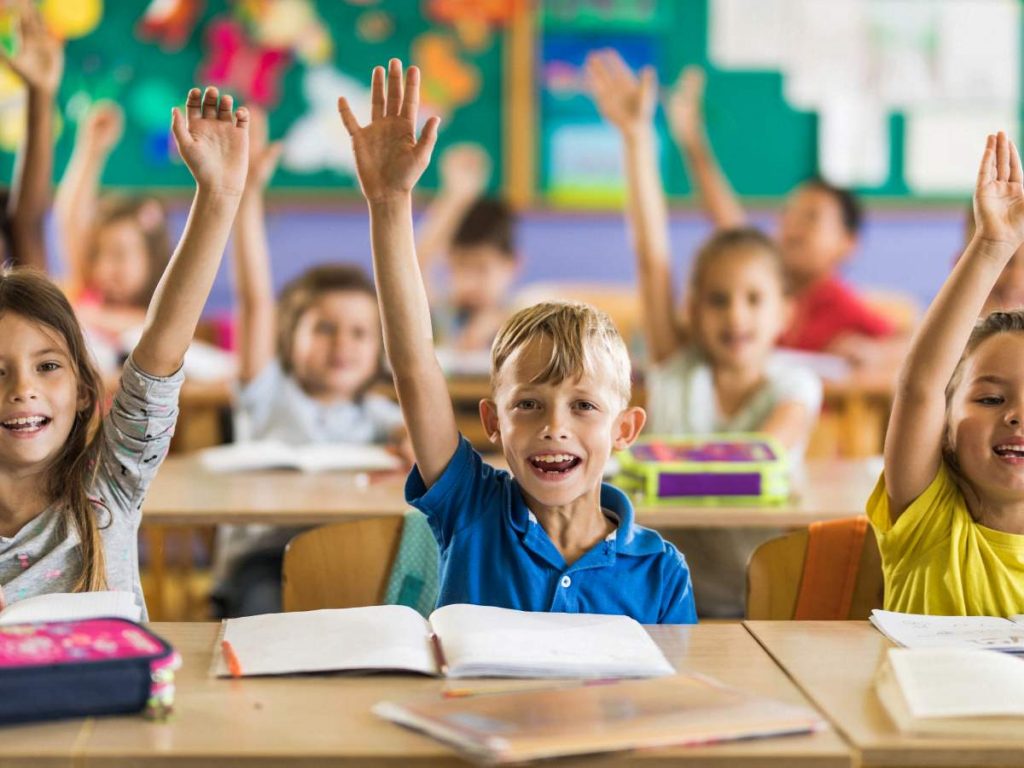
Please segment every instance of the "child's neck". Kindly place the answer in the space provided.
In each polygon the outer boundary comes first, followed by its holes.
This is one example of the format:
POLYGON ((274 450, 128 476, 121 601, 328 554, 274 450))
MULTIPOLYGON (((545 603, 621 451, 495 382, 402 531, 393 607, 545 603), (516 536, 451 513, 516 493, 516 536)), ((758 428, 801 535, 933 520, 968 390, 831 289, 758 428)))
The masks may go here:
POLYGON ((48 495, 45 474, 37 470, 26 471, 0 471, 0 536, 7 537, 13 536, 30 521, 47 509, 51 502, 48 495))
POLYGON ((764 383, 763 364, 759 366, 741 367, 730 367, 717 365, 713 367, 713 381, 719 412, 725 416, 733 416, 764 383))
POLYGON ((979 524, 991 529, 1011 534, 1024 535, 1024 501, 995 501, 988 499, 982 502, 978 499, 967 496, 967 503, 973 518, 979 524))
POLYGON ((532 498, 526 497, 527 506, 534 515, 568 565, 572 564, 615 530, 616 526, 604 513, 600 505, 600 488, 566 506, 552 507, 541 504, 532 498))

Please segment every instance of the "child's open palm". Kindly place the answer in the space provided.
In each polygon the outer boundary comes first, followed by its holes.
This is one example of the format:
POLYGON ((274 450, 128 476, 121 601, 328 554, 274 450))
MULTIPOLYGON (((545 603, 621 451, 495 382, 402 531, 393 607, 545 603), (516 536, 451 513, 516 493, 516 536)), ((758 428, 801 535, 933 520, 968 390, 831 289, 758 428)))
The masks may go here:
POLYGON ((704 124, 703 109, 705 78, 705 72, 698 66, 689 66, 683 70, 666 103, 666 112, 672 131, 682 143, 693 143, 701 139, 704 124))
POLYGON ((55 93, 59 86, 63 71, 64 53, 61 41, 49 32, 38 9, 30 2, 22 2, 18 4, 17 36, 18 40, 16 53, 9 56, 4 52, 2 56, 18 76, 31 87, 38 88, 49 93, 55 93))
POLYGON ((124 127, 124 119, 122 110, 116 103, 111 101, 101 100, 92 105, 81 126, 82 140, 90 149, 105 153, 110 153, 122 138, 124 127))
POLYGON ((988 136, 985 150, 979 170, 974 200, 978 236, 985 240, 1008 244, 1015 249, 1024 241, 1024 176, 1017 147, 1001 132, 995 136, 988 136))
POLYGON ((220 96, 216 88, 208 86, 202 96, 198 88, 191 89, 188 94, 184 116, 176 106, 172 111, 172 130, 180 154, 196 181, 198 187, 214 192, 240 195, 244 187, 248 163, 248 111, 243 107, 234 113, 232 96, 228 95, 220 96))
POLYGON ((609 49, 592 53, 587 57, 586 70, 595 104, 603 116, 619 130, 626 133, 642 128, 650 124, 655 109, 657 86, 654 68, 647 66, 641 72, 639 78, 632 72, 617 52, 609 49))
POLYGON ((391 59, 388 65, 386 90, 384 67, 377 67, 373 70, 371 84, 371 119, 369 124, 360 126, 345 97, 339 97, 338 107, 342 122, 352 138, 357 173, 364 196, 369 202, 384 201, 409 194, 427 166, 437 138, 439 118, 430 117, 417 140, 415 134, 419 97, 420 72, 417 67, 409 67, 403 89, 402 66, 399 60, 391 59))

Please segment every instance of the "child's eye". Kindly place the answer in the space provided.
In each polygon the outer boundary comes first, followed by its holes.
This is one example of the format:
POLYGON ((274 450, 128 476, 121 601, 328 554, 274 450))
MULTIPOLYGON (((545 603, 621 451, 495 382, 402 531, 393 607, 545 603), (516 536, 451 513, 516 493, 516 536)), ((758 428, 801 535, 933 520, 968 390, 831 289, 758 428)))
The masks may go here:
POLYGON ((980 404, 990 406, 1000 405, 1004 402, 1004 398, 1000 396, 993 395, 980 397, 975 401, 980 404))
POLYGON ((581 410, 590 411, 597 410, 597 406, 593 403, 588 401, 579 401, 576 403, 576 407, 581 410))
POLYGON ((45 372, 50 372, 55 371, 61 368, 60 364, 56 362, 52 361, 48 361, 43 363, 39 365, 39 370, 45 372))
POLYGON ((521 410, 534 410, 537 406, 537 401, 529 399, 519 400, 515 405, 515 408, 521 410))

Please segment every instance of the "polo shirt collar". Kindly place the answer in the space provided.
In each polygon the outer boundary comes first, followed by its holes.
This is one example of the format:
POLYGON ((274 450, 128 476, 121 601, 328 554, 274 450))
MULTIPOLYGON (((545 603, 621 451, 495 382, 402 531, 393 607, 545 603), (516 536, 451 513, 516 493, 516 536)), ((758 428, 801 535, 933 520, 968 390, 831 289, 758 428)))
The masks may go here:
MULTIPOLYGON (((614 549, 619 554, 633 556, 641 556, 661 553, 664 545, 661 538, 645 528, 636 526, 634 522, 634 510, 628 497, 619 489, 606 483, 602 483, 600 497, 601 507, 610 511, 618 518, 618 526, 614 534, 614 549)), ((539 525, 526 503, 518 483, 514 483, 513 498, 511 508, 510 523, 522 538, 527 535, 533 522, 539 525)))

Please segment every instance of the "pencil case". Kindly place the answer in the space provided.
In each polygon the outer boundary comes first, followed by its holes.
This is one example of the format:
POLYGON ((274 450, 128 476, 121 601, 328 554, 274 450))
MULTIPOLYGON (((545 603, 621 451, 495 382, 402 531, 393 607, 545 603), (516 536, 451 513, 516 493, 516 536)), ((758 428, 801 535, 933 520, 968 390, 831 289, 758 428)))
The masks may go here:
POLYGON ((789 497, 790 488, 788 464, 784 448, 768 434, 717 434, 673 437, 651 436, 640 439, 629 448, 616 454, 620 470, 613 482, 624 490, 641 497, 644 503, 742 504, 779 502, 789 497))
POLYGON ((140 624, 120 618, 94 618, 78 620, 0 626, 0 724, 146 711, 154 717, 169 713, 173 698, 173 673, 180 664, 180 657, 168 643, 140 624))

